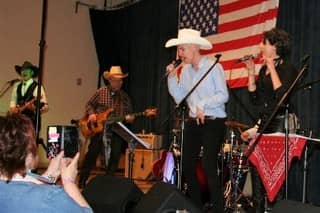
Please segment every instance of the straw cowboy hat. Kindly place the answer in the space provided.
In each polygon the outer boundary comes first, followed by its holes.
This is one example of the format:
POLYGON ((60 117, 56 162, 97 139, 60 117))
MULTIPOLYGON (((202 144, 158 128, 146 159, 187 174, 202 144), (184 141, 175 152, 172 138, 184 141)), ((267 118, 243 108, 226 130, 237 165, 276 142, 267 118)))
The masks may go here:
POLYGON ((15 69, 18 74, 21 75, 21 72, 26 69, 30 69, 33 70, 33 76, 31 77, 36 77, 38 75, 39 69, 38 67, 34 65, 30 62, 29 61, 25 61, 21 66, 19 65, 15 65, 15 69))
POLYGON ((200 46, 200 49, 207 50, 211 49, 212 48, 212 44, 206 39, 202 37, 201 38, 200 31, 199 31, 191 29, 180 29, 178 33, 178 38, 174 38, 167 41, 165 45, 165 47, 169 47, 176 46, 183 44, 195 44, 200 46))
POLYGON ((121 67, 119 66, 112 66, 110 69, 110 71, 104 71, 103 76, 105 79, 109 80, 111 78, 121 79, 126 77, 128 76, 127 72, 125 75, 122 71, 121 67))

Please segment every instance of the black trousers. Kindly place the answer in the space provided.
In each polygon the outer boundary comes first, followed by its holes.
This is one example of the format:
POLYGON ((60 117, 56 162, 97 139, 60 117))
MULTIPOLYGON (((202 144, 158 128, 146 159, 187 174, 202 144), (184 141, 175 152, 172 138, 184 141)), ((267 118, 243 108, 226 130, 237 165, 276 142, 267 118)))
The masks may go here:
MULTIPOLYGON (((99 154, 103 152, 104 148, 104 145, 102 139, 103 135, 102 133, 98 133, 91 138, 87 153, 86 153, 80 174, 80 182, 85 182, 88 178, 90 174, 91 169, 95 166, 96 160, 99 154)), ((107 173, 112 175, 118 169, 118 165, 121 154, 121 150, 123 143, 123 141, 121 137, 114 133, 113 132, 111 139, 111 150, 110 157, 106 171, 107 173)))
POLYGON ((193 202, 202 208, 202 201, 200 185, 197 175, 196 166, 199 159, 199 153, 202 145, 203 147, 203 155, 201 159, 201 164, 208 183, 209 193, 211 194, 210 201, 214 207, 214 212, 223 212, 223 192, 217 170, 218 160, 218 155, 225 136, 226 130, 224 123, 226 119, 219 119, 211 120, 207 119, 204 124, 197 125, 195 119, 191 119, 186 122, 185 131, 185 140, 183 146, 183 156, 182 160, 183 174, 186 180, 188 187, 188 194, 193 202))

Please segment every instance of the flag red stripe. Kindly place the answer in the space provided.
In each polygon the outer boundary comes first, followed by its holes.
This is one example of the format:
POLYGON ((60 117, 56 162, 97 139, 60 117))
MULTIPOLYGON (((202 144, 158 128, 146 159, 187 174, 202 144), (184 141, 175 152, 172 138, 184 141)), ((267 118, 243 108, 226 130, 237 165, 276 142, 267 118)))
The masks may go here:
POLYGON ((242 87, 248 84, 248 78, 246 77, 242 78, 240 78, 229 80, 227 82, 227 83, 230 89, 231 88, 237 88, 242 87))
MULTIPOLYGON (((236 79, 227 80, 227 83, 230 88, 237 88, 246 86, 248 83, 248 78, 246 77, 240 77, 236 79)), ((257 80, 258 79, 258 75, 255 75, 255 79, 257 80)))
POLYGON ((219 24, 218 30, 220 34, 221 33, 231 31, 247 27, 257 24, 263 23, 266 21, 274 18, 277 17, 277 9, 272 9, 262 13, 260 13, 256 15, 230 22, 222 24, 219 24))
POLYGON ((203 50, 202 49, 201 54, 205 54, 205 55, 219 52, 237 49, 250 46, 256 45, 260 43, 262 38, 262 34, 257 34, 259 35, 255 35, 244 38, 228 41, 215 44, 213 44, 213 48, 210 50, 203 50))
POLYGON ((269 0, 249 0, 251 1, 245 0, 241 0, 243 1, 238 1, 223 5, 220 5, 219 8, 219 13, 220 15, 231 12, 239 10, 245 8, 250 7, 259 4, 269 0))

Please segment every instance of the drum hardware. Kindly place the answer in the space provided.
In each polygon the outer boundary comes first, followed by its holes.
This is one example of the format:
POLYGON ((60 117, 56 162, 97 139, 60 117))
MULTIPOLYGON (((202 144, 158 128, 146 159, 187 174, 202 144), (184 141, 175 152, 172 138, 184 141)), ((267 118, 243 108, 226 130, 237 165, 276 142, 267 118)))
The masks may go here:
POLYGON ((237 140, 233 129, 236 125, 238 128, 239 124, 237 123, 226 123, 231 126, 234 127, 229 130, 230 138, 223 146, 219 155, 221 165, 220 172, 224 186, 224 208, 226 212, 243 212, 243 206, 240 200, 244 199, 246 205, 252 206, 252 202, 242 193, 242 186, 244 186, 245 181, 249 168, 247 158, 243 152, 244 148, 242 144, 237 140))
POLYGON ((246 129, 250 128, 248 125, 244 124, 234 121, 225 121, 225 125, 230 128, 235 128, 239 130, 241 132, 242 132, 241 129, 246 129))
POLYGON ((163 170, 163 176, 162 178, 164 182, 172 184, 177 184, 176 182, 181 181, 179 180, 180 168, 180 157, 181 159, 180 145, 178 142, 178 136, 180 132, 180 130, 174 129, 172 131, 173 139, 170 145, 168 150, 162 158, 163 162, 161 162, 159 166, 156 167, 162 167, 160 168, 156 168, 156 170, 163 170))
POLYGON ((181 150, 181 148, 178 142, 178 135, 180 132, 180 130, 174 129, 172 130, 173 136, 173 140, 170 146, 169 151, 170 149, 171 153, 172 151, 175 157, 180 157, 181 153, 180 148, 181 150))

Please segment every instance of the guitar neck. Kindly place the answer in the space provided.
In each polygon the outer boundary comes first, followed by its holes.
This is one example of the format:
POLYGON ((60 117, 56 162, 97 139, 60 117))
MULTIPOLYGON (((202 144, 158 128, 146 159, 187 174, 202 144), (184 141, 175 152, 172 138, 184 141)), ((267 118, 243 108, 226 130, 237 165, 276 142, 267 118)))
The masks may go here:
POLYGON ((113 123, 121 121, 124 121, 126 116, 130 115, 132 116, 139 117, 137 116, 142 116, 146 113, 142 112, 139 112, 135 113, 127 114, 123 116, 116 116, 112 117, 114 116, 108 118, 107 121, 109 123, 113 123))
POLYGON ((141 116, 142 116, 146 113, 142 112, 138 112, 136 113, 128 114, 126 115, 131 115, 136 117, 141 116))

